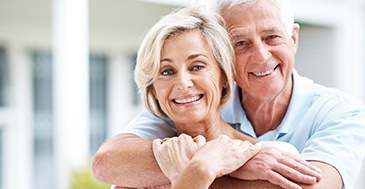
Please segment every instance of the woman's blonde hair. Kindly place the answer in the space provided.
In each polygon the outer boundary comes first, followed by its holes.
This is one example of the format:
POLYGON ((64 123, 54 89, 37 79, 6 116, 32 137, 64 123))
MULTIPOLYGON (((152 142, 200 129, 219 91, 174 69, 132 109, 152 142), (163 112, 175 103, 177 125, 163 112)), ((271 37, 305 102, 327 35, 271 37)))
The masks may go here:
POLYGON ((196 6, 191 6, 173 12, 164 17, 155 24, 147 33, 142 42, 137 55, 137 60, 134 75, 135 81, 138 87, 144 103, 147 109, 156 116, 162 118, 167 118, 167 116, 162 110, 153 92, 153 84, 159 74, 160 70, 161 51, 166 40, 182 33, 189 30, 196 30, 200 31, 202 35, 207 42, 228 84, 227 88, 222 89, 222 94, 216 94, 221 96, 221 105, 223 105, 229 100, 233 90, 234 74, 234 53, 229 36, 223 25, 223 19, 219 16, 202 7, 196 6))

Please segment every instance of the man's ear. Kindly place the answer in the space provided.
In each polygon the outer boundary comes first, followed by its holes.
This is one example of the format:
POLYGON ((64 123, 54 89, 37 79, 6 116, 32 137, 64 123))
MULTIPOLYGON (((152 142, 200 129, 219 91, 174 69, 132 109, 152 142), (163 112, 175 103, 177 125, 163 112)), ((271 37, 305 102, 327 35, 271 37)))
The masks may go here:
POLYGON ((299 40, 299 32, 300 28, 299 24, 295 23, 294 24, 292 29, 292 33, 291 37, 293 41, 294 51, 294 53, 296 53, 298 48, 299 40))

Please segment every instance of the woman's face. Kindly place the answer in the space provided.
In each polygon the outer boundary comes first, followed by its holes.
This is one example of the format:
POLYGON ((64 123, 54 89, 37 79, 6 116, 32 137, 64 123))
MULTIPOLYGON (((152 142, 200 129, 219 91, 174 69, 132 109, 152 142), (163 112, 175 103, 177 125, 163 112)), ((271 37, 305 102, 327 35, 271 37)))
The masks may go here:
POLYGON ((161 52, 160 69, 157 79, 153 84, 154 90, 154 94, 164 112, 176 123, 184 124, 189 123, 193 123, 216 117, 220 109, 220 105, 222 89, 227 83, 223 78, 219 67, 206 41, 198 30, 189 30, 179 34, 171 38, 166 41, 161 52))

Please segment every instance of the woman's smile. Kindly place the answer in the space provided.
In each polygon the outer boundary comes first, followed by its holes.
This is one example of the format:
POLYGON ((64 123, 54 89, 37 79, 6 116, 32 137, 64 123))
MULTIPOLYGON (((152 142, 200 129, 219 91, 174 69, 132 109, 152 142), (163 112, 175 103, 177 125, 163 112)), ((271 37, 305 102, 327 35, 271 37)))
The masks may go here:
POLYGON ((177 104, 183 104, 181 105, 189 104, 195 102, 196 102, 202 99, 204 95, 202 94, 198 94, 200 95, 196 95, 180 97, 173 99, 172 101, 177 104))

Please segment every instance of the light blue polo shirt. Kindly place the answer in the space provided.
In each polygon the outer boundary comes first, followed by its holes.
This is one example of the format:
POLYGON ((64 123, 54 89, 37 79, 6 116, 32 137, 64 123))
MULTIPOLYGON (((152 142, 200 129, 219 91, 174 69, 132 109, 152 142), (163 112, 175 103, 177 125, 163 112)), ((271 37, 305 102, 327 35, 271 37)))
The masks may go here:
MULTIPOLYGON (((365 153, 365 108, 363 103, 355 97, 335 89, 323 87, 306 78, 302 77, 301 78, 295 70, 293 72, 294 84, 292 97, 289 106, 288 110, 282 122, 277 129, 268 132, 257 138, 253 128, 240 104, 239 89, 236 85, 232 100, 221 110, 223 119, 238 130, 262 141, 283 141, 288 142, 297 148, 302 158, 308 160, 317 160, 331 165, 339 171, 342 177, 346 189, 352 189, 359 174, 361 166, 365 153)), ((144 138, 154 139, 159 138, 171 137, 176 135, 176 131, 171 120, 167 119, 162 120, 145 111, 133 119, 127 126, 123 128, 122 133, 132 133, 144 138)))

